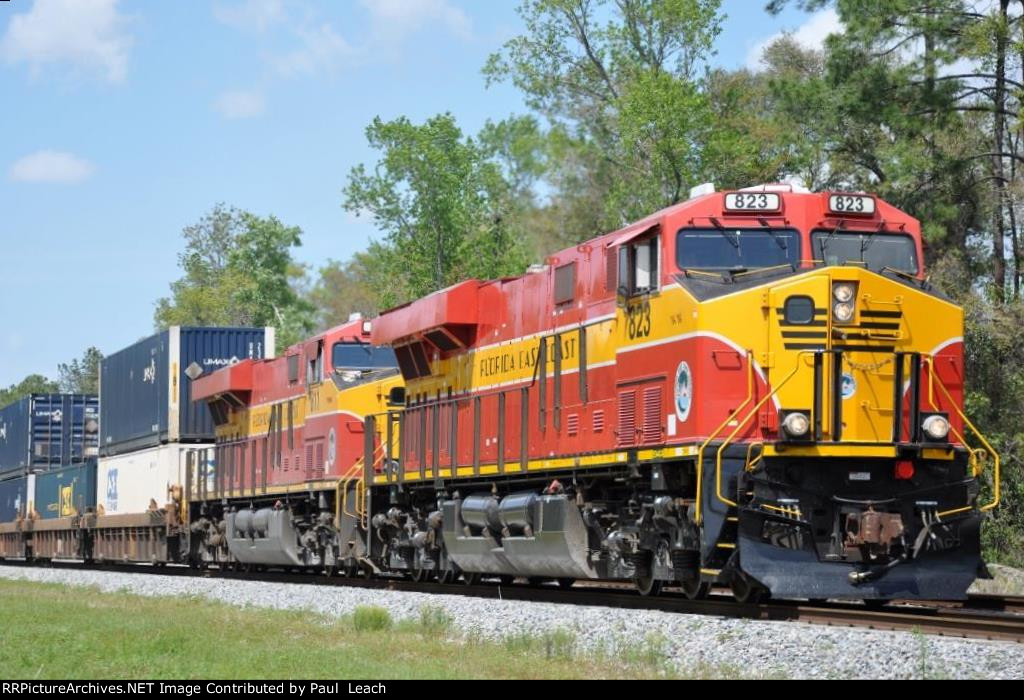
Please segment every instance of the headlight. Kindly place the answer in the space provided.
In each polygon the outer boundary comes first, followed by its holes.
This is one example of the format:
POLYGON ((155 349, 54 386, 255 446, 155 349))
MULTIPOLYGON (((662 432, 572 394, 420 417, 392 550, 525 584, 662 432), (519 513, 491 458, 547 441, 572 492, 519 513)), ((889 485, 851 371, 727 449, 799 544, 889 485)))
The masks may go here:
POLYGON ((794 411, 790 413, 784 418, 782 426, 784 430, 789 436, 799 438, 807 435, 810 427, 809 419, 807 415, 801 412, 794 411))
POLYGON ((934 414, 925 418, 922 424, 922 428, 928 438, 938 441, 946 439, 950 429, 950 425, 948 419, 941 415, 934 414))
POLYGON ((833 312, 835 320, 844 323, 851 321, 854 314, 854 307, 852 303, 846 302, 837 302, 833 308, 833 312))
POLYGON ((855 288, 853 284, 849 283, 838 283, 833 286, 833 294, 836 300, 840 302, 850 302, 853 298, 855 294, 855 288))

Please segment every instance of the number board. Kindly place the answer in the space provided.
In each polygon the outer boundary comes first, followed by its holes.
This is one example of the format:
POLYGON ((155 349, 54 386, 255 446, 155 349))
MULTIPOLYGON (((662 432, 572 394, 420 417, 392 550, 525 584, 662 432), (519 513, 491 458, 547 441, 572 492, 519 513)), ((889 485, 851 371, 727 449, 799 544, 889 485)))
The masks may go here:
POLYGON ((862 215, 871 215, 875 213, 876 207, 875 201, 873 197, 864 195, 852 195, 842 194, 838 195, 834 194, 829 196, 829 211, 836 213, 862 215))
POLYGON ((738 192, 725 195, 725 210, 730 211, 776 211, 780 209, 781 199, 779 193, 757 192, 738 192))

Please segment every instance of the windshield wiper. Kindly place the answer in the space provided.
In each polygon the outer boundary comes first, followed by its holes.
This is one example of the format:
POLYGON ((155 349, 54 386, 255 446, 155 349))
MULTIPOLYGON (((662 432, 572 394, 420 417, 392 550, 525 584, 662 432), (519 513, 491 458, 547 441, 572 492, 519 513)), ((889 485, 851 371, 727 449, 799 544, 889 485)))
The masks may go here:
POLYGON ((845 224, 845 220, 839 220, 837 226, 823 239, 819 239, 819 247, 822 259, 823 266, 827 266, 826 253, 826 247, 838 234, 845 224))
POLYGON ((777 244, 781 250, 786 251, 788 250, 788 246, 786 242, 770 225, 765 219, 759 218, 758 220, 761 225, 777 244))
POLYGON ((864 263, 865 261, 864 256, 866 251, 872 246, 878 235, 872 235, 862 234, 859 246, 860 256, 860 262, 864 263))

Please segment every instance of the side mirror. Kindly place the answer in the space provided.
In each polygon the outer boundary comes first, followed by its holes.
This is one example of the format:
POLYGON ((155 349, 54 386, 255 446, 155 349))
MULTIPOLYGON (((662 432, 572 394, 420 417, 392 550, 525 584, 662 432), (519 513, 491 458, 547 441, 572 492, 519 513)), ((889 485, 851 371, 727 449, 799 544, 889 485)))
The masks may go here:
POLYGON ((387 402, 389 406, 404 406, 406 401, 406 396, 405 387, 401 386, 391 388, 388 397, 387 402))

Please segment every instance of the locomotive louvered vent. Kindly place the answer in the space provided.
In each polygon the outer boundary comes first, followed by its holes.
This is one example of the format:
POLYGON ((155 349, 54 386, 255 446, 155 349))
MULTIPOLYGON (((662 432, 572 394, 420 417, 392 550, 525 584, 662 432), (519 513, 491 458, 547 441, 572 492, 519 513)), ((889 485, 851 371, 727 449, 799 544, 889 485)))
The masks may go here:
POLYGON ((644 411, 643 424, 643 442, 648 443, 660 442, 661 438, 662 390, 661 386, 645 388, 643 394, 644 411))
POLYGON ((305 456, 305 470, 308 478, 312 478, 313 464, 314 448, 312 444, 308 444, 306 447, 305 456))
POLYGON ((325 471, 324 456, 324 448, 323 441, 318 441, 316 445, 316 460, 314 466, 314 478, 318 478, 323 476, 325 471))
POLYGON ((604 431, 605 423, 604 410, 595 410, 592 417, 593 425, 593 431, 596 433, 601 433, 604 431))
POLYGON ((615 292, 617 288, 618 259, 615 248, 609 248, 606 252, 606 291, 615 292))
POLYGON ((569 436, 574 436, 578 435, 580 421, 579 414, 574 413, 567 416, 567 431, 569 436))
POLYGON ((619 446, 627 446, 636 444, 636 390, 628 390, 618 392, 618 432, 617 441, 619 446))

